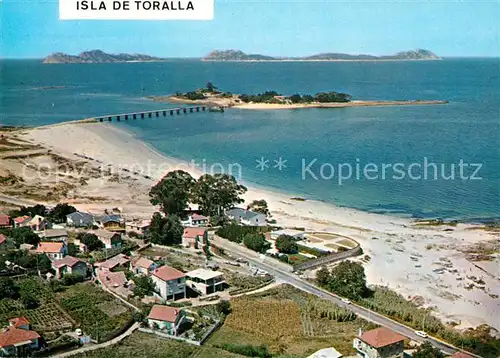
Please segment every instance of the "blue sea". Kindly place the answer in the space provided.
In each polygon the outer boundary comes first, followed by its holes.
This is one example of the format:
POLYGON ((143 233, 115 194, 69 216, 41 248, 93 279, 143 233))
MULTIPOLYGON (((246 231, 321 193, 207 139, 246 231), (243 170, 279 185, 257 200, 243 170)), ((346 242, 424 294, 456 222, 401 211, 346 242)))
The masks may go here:
POLYGON ((407 217, 456 219, 470 221, 498 219, 500 215, 500 76, 498 59, 447 59, 440 61, 362 62, 213 63, 190 60, 178 60, 162 63, 86 64, 44 65, 35 60, 0 60, 0 124, 32 126, 49 124, 114 113, 175 107, 171 104, 153 102, 146 97, 191 90, 211 81, 223 90, 235 93, 253 93, 275 90, 285 95, 337 91, 351 94, 354 100, 449 100, 447 105, 258 111, 231 109, 223 113, 198 113, 116 123, 167 156, 209 165, 217 162, 224 169, 235 163, 241 166, 242 179, 246 182, 303 197, 367 211, 407 217), (261 158, 268 161, 264 170, 256 165, 261 158), (346 178, 351 167, 352 177, 339 180, 339 174, 346 178), (280 157, 285 166, 275 167, 280 157), (395 172, 396 163, 405 176, 395 172), (389 166, 382 179, 382 167, 389 166), (428 168, 424 179, 423 167, 428 168))

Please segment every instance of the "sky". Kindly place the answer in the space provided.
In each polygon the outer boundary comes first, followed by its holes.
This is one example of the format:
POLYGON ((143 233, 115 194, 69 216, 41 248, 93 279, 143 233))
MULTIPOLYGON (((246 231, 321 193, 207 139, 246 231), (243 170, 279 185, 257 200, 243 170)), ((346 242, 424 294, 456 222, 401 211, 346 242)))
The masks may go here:
POLYGON ((325 52, 363 53, 377 55, 393 54, 399 51, 421 48, 430 50, 441 56, 461 56, 500 57, 500 0, 401 0, 397 1, 347 0, 215 0, 215 18, 209 21, 192 21, 58 20, 58 0, 0 0, 0 58, 42 58, 54 52, 77 54, 83 51, 98 49, 111 53, 141 53, 164 57, 200 57, 215 49, 240 49, 245 52, 279 56, 302 56, 325 52))

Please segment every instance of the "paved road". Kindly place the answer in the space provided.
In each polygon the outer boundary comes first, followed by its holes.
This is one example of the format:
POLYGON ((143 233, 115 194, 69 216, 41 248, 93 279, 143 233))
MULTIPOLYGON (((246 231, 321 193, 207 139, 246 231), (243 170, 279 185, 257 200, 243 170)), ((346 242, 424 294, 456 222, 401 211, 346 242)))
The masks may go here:
POLYGON ((429 337, 428 339, 424 339, 414 334, 414 329, 379 314, 363 307, 353 304, 347 304, 342 301, 340 297, 323 290, 291 273, 288 265, 286 265, 287 270, 282 270, 283 263, 271 258, 252 252, 237 244, 221 238, 213 237, 212 241, 214 245, 221 247, 227 252, 245 259, 251 264, 274 275, 276 278, 288 283, 302 290, 332 302, 340 306, 348 308, 359 316, 367 320, 386 327, 415 341, 422 342, 426 340, 433 344, 433 346, 448 354, 452 354, 460 350, 460 349, 440 340, 429 337))
POLYGON ((1 201, 13 204, 13 205, 22 206, 32 206, 37 204, 37 203, 32 201, 21 199, 16 198, 9 196, 4 195, 0 193, 0 201, 1 201))

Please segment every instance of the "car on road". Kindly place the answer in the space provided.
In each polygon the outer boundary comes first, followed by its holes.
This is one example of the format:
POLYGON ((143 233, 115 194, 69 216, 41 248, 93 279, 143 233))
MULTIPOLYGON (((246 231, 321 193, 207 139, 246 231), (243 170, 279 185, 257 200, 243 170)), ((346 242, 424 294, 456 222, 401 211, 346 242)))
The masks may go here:
POLYGON ((428 334, 426 332, 422 331, 415 331, 414 333, 418 336, 424 338, 428 338, 428 334))
POLYGON ((340 300, 346 304, 351 304, 351 301, 347 299, 343 298, 341 298, 342 299, 340 300))

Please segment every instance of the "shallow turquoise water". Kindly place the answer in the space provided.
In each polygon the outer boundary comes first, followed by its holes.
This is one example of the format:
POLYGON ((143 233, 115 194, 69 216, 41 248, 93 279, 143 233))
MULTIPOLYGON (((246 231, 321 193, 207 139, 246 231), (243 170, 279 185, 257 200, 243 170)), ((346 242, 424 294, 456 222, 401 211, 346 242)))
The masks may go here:
MULTIPOLYGON (((36 61, 1 61, 0 91, 0 123, 14 125, 40 125, 112 113, 169 107, 166 103, 154 103, 143 97, 190 90, 210 80, 223 89, 236 93, 252 93, 275 89, 284 94, 305 93, 333 90, 348 92, 356 99, 443 99, 451 101, 448 105, 395 107, 266 111, 230 110, 223 113, 203 113, 116 124, 168 155, 201 163, 220 163, 225 169, 232 163, 241 164, 243 180, 294 194, 369 211, 417 217, 435 217, 468 219, 500 217, 500 112, 500 91, 497 59, 450 59, 441 61, 414 62, 272 63, 205 63, 193 61, 178 61, 159 63, 66 65, 42 65, 36 61), (480 180, 461 180, 458 166, 461 160, 465 163, 483 165, 476 175, 480 180), (413 173, 423 175, 416 165, 424 165, 424 160, 437 165, 438 177, 434 180, 434 168, 430 165, 427 179, 409 179, 408 167, 415 162, 413 173), (382 164, 393 166, 398 163, 405 167, 406 175, 402 180, 394 178, 394 170, 386 169, 386 179, 381 178, 382 164), (338 164, 350 163, 355 177, 339 182, 338 164), (365 165, 377 165, 379 177, 372 180, 362 173, 365 165), (255 161, 262 157, 272 166, 262 172, 255 161), (272 167, 280 156, 287 161, 282 171, 272 167), (448 179, 452 164, 456 166, 454 179, 448 179), (356 163, 360 166, 361 175, 356 179, 356 163), (313 161, 310 172, 302 170, 313 161), (332 177, 331 167, 337 171, 332 177)), ((464 169, 464 176, 470 176, 474 170, 471 166, 464 169)))

